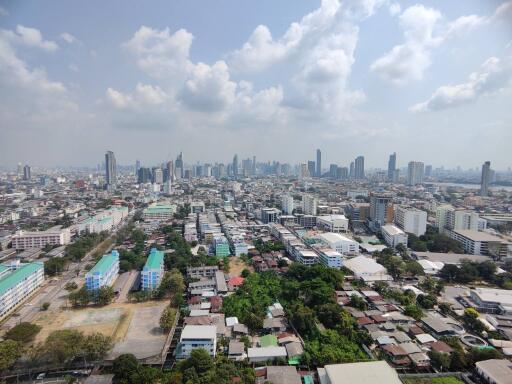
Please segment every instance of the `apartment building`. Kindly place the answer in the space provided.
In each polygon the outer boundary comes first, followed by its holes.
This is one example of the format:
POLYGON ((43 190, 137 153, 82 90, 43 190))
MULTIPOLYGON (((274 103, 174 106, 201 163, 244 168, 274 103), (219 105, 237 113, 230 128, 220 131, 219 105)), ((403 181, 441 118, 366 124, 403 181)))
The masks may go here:
POLYGON ((329 248, 338 252, 345 255, 354 255, 359 253, 359 245, 356 241, 351 239, 344 235, 337 233, 324 233, 317 236, 318 239, 329 248))
POLYGON ((188 267, 187 270, 187 277, 191 278, 192 279, 198 279, 206 277, 209 278, 213 278, 218 270, 218 266, 214 265, 216 266, 208 266, 192 267, 188 267))
POLYGON ((408 237, 406 233, 396 226, 391 224, 388 224, 381 227, 381 231, 385 241, 390 247, 395 247, 401 244, 407 247, 408 237))
POLYGON ((12 238, 12 247, 18 250, 22 250, 30 248, 43 248, 47 245, 58 246, 70 244, 70 239, 71 237, 69 228, 62 228, 58 226, 44 231, 27 231, 21 230, 16 232, 16 233, 12 238))
POLYGON ((425 234, 426 230, 427 218, 427 212, 412 207, 400 206, 395 206, 395 214, 394 221, 397 226, 407 233, 411 233, 419 237, 425 234))
POLYGON ((160 251, 155 248, 152 248, 149 255, 141 274, 141 280, 142 290, 153 290, 158 288, 164 273, 164 252, 160 251))
POLYGON ((113 284, 117 277, 119 272, 119 254, 117 250, 114 250, 109 254, 104 255, 89 272, 85 275, 85 285, 87 290, 92 291, 96 291, 103 287, 110 286, 113 284))
POLYGON ((330 268, 338 269, 339 271, 343 265, 343 255, 340 253, 334 250, 330 249, 321 249, 320 251, 319 249, 320 257, 320 262, 324 265, 330 268))
POLYGON ((214 325, 186 325, 181 333, 180 342, 177 349, 176 356, 179 359, 186 359, 190 357, 193 350, 201 348, 206 350, 210 356, 214 357, 216 356, 217 336, 217 327, 214 325))
POLYGON ((470 230, 449 230, 447 233, 449 237, 459 242, 462 246, 465 252, 474 255, 488 255, 494 257, 504 258, 507 257, 511 244, 503 239, 485 232, 470 230))
POLYGON ((0 320, 2 320, 42 285, 44 280, 44 264, 40 262, 26 263, 21 263, 17 260, 10 263, 0 265, 0 320))
POLYGON ((308 195, 303 195, 302 198, 302 209, 304 214, 309 215, 316 215, 317 213, 318 200, 314 196, 308 195))
POLYGON ((160 220, 164 221, 171 220, 177 208, 175 205, 161 204, 156 204, 150 206, 143 210, 143 218, 145 221, 160 220))
POLYGON ((349 220, 343 215, 323 215, 317 217, 316 223, 317 227, 321 228, 328 232, 336 232, 334 233, 347 232, 349 225, 349 220))

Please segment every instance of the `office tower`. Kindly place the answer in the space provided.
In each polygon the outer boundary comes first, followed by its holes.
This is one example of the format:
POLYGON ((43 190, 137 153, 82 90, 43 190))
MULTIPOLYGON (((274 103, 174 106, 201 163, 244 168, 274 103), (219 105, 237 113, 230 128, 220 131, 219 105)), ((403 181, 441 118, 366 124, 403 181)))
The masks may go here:
POLYGON ((115 186, 115 185, 117 181, 117 168, 115 156, 113 152, 111 151, 107 151, 105 155, 106 184, 109 186, 115 186))
POLYGON ((315 165, 315 161, 308 161, 308 165, 307 166, 310 178, 311 176, 312 178, 315 174, 316 170, 315 165))
POLYGON ((490 161, 486 161, 482 166, 481 180, 481 184, 480 195, 483 196, 488 196, 488 190, 489 184, 491 180, 491 172, 490 165, 491 165, 490 161))
POLYGON ((218 165, 219 173, 219 177, 221 178, 225 177, 227 173, 226 168, 226 166, 222 163, 218 165))
POLYGON ((177 158, 175 164, 175 168, 174 175, 176 179, 182 179, 184 176, 184 170, 183 155, 181 151, 177 158))
POLYGON ((23 180, 31 180, 31 167, 29 165, 25 165, 23 168, 23 180))
POLYGON ((174 179, 174 162, 171 160, 167 162, 166 167, 165 177, 166 181, 173 181, 174 179))
POLYGON ((304 163, 301 163, 299 169, 299 178, 302 179, 309 176, 308 165, 304 163))
POLYGON ((392 203, 392 197, 388 195, 372 195, 370 198, 370 218, 377 228, 378 227, 392 221, 392 216, 390 219, 390 212, 392 208, 391 201, 392 203))
POLYGON ((150 182, 152 179, 152 173, 150 168, 141 167, 138 172, 138 183, 140 184, 144 184, 150 182))
POLYGON ((329 177, 335 179, 337 178, 337 174, 338 166, 335 164, 330 164, 329 171, 329 177))
POLYGON ((349 173, 349 169, 346 167, 338 167, 337 172, 337 174, 336 178, 340 180, 344 180, 348 179, 349 173))
POLYGON ((282 210, 286 215, 290 215, 293 213, 294 207, 294 200, 292 196, 287 194, 286 194, 282 196, 281 202, 281 206, 282 210))
POLYGON ((21 163, 18 163, 17 166, 17 176, 19 177, 23 176, 23 167, 21 163))
POLYGON ((355 179, 363 179, 365 178, 364 161, 364 156, 358 156, 355 160, 354 173, 355 179))
POLYGON ((252 174, 253 176, 256 175, 256 156, 253 156, 252 167, 252 174))
POLYGON ((421 184, 423 183, 424 175, 424 163, 422 162, 411 161, 408 164, 407 185, 412 186, 416 185, 421 184))
POLYGON ((317 213, 317 206, 318 202, 316 198, 310 195, 303 195, 302 198, 302 205, 303 213, 309 215, 316 215, 317 213))
POLYGON ((232 169, 233 175, 236 179, 237 178, 239 171, 238 155, 236 153, 233 158, 232 165, 232 169))
POLYGON ((350 165, 349 175, 350 179, 354 179, 355 177, 355 169, 354 162, 351 162, 350 165))
POLYGON ((163 184, 163 172, 161 168, 159 167, 154 167, 153 170, 153 183, 159 184, 163 184))
POLYGON ((394 182, 395 181, 394 179, 396 167, 396 154, 395 152, 389 156, 388 165, 388 181, 394 182))
POLYGON ((432 165, 426 165, 425 168, 425 177, 431 177, 432 175, 432 165))
POLYGON ((316 154, 316 177, 320 177, 319 178, 322 176, 321 159, 321 153, 320 149, 317 149, 316 154))

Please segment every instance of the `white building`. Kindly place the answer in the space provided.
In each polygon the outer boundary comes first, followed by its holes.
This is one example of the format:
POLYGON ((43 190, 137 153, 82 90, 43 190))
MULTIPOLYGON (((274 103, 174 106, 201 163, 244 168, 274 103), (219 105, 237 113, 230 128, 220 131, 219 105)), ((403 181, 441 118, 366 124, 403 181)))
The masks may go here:
POLYGON ((96 291, 103 287, 112 286, 115 280, 117 279, 119 271, 119 252, 116 250, 112 250, 110 254, 105 254, 85 276, 85 285, 88 291, 96 291))
POLYGON ((506 240, 488 233, 470 230, 452 230, 447 232, 451 238, 459 242, 467 253, 475 255, 486 255, 505 258, 508 254, 508 249, 510 245, 506 240))
POLYGON ((317 236, 318 239, 328 247, 342 254, 347 255, 354 255, 359 253, 359 245, 356 241, 351 239, 344 235, 337 233, 324 233, 317 236))
POLYGON ((427 212, 414 208, 410 207, 400 206, 395 206, 395 216, 394 220, 396 225, 402 229, 405 233, 411 233, 419 237, 425 234, 426 230, 427 216, 427 212))
POLYGON ((58 246, 70 244, 70 232, 69 228, 54 227, 44 231, 38 231, 32 232, 21 230, 16 232, 16 233, 12 238, 12 247, 17 250, 21 250, 31 248, 43 248, 47 245, 58 246))
POLYGON ((296 252, 296 261, 304 265, 311 265, 315 264, 319 262, 319 257, 317 253, 311 250, 305 249, 301 249, 296 252))
POLYGON ((270 346, 267 347, 260 347, 248 348, 248 358, 250 363, 259 362, 263 362, 269 360, 273 360, 279 358, 286 358, 287 356, 286 347, 270 346))
POLYGON ((424 164, 425 163, 421 162, 412 161, 408 163, 407 181, 407 185, 412 186, 416 185, 421 184, 423 183, 424 173, 424 164))
POLYGON ((320 384, 395 384, 403 384, 400 379, 396 370, 391 367, 386 361, 371 361, 369 362, 363 362, 327 365, 323 368, 318 368, 318 375, 320 384))
POLYGON ((340 269, 343 265, 343 258, 342 254, 334 250, 328 249, 324 249, 320 250, 320 262, 324 265, 328 267, 336 269, 340 269))
POLYGON ((18 260, 10 263, 0 265, 0 320, 2 320, 41 286, 44 280, 44 267, 43 263, 37 262, 21 264, 18 260))
POLYGON ((178 347, 177 356, 178 359, 187 359, 193 350, 201 348, 206 350, 210 356, 215 357, 216 353, 217 335, 217 327, 214 325, 186 325, 183 329, 180 339, 180 343, 178 347))
POLYGON ((363 256, 358 256, 354 258, 349 259, 344 262, 344 267, 345 267, 354 273, 354 278, 362 280, 366 282, 385 281, 391 281, 392 277, 388 275, 385 267, 379 264, 371 258, 363 256))
POLYGON ((303 195, 302 198, 302 205, 303 213, 306 215, 315 215, 317 214, 317 210, 318 200, 314 197, 310 195, 303 195))
POLYGON ((155 204, 150 206, 143 210, 143 218, 145 221, 160 220, 172 220, 173 216, 177 209, 176 205, 155 204))
POLYGON ((287 215, 291 215, 293 213, 294 207, 294 200, 292 196, 287 194, 286 194, 282 196, 281 201, 281 206, 283 213, 287 215))
POLYGON ((394 247, 399 246, 397 245, 402 244, 407 248, 407 243, 408 237, 406 233, 395 225, 388 224, 381 227, 381 231, 385 241, 389 246, 394 247))
POLYGON ((317 217, 317 226, 329 232, 347 232, 349 225, 349 220, 343 215, 323 215, 317 217))

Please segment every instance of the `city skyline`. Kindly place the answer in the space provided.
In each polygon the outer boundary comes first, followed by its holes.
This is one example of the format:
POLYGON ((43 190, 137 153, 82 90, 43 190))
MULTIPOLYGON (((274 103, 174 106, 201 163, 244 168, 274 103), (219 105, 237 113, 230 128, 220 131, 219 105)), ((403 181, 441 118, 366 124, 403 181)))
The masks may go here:
POLYGON ((93 165, 109 149, 116 153, 118 164, 130 164, 139 158, 150 164, 175 159, 180 150, 187 154, 188 164, 217 160, 227 163, 232 154, 298 164, 313 159, 315 149, 321 149, 323 170, 332 162, 347 167, 359 154, 365 156, 365 168, 385 168, 390 153, 398 152, 397 167, 404 167, 410 161, 419 161, 436 166, 476 168, 489 159, 497 171, 511 166, 506 144, 512 141, 510 101, 512 69, 512 1, 470 1, 462 3, 397 1, 339 2, 331 0, 321 2, 299 1, 293 3, 264 1, 255 3, 229 1, 220 6, 191 1, 184 4, 157 1, 146 7, 128 4, 91 2, 73 5, 60 1, 44 5, 35 1, 3 3, 0 14, 0 164, 14 168, 18 162, 39 166, 93 165), (96 20, 92 31, 88 20, 96 20), (215 15, 206 21, 203 14, 215 15))

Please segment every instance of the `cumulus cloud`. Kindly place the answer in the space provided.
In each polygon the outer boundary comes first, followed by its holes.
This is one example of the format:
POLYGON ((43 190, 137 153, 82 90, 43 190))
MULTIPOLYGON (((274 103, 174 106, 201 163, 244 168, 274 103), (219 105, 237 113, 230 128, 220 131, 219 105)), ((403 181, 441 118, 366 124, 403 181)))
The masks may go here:
POLYGON ((52 41, 43 40, 42 35, 40 31, 34 28, 25 27, 21 25, 17 25, 16 30, 17 34, 12 34, 16 41, 20 43, 25 45, 39 48, 46 51, 54 51, 58 49, 58 45, 52 41))
POLYGON ((67 32, 65 32, 60 35, 60 36, 66 43, 71 44, 75 42, 76 40, 75 36, 67 32))
POLYGON ((506 59, 505 62, 496 57, 489 57, 482 65, 479 71, 472 73, 465 83, 441 86, 434 92, 428 100, 415 105, 410 108, 410 112, 421 112, 441 110, 474 102, 479 98, 485 95, 491 94, 510 85, 510 81, 512 78, 512 71, 511 58, 506 59))
POLYGON ((389 51, 371 64, 370 69, 384 79, 396 84, 401 84, 411 81, 422 80, 425 72, 431 65, 431 52, 450 38, 454 38, 492 21, 507 12, 509 7, 507 3, 501 5, 492 16, 466 15, 445 23, 442 14, 436 9, 417 4, 407 8, 399 17, 400 23, 404 37, 404 43, 396 45, 389 51))
POLYGON ((400 13, 401 11, 401 7, 399 3, 391 3, 389 6, 389 11, 392 17, 400 13))
POLYGON ((132 108, 137 109, 147 106, 153 106, 163 104, 168 96, 160 87, 146 84, 138 83, 133 93, 124 93, 109 87, 106 92, 107 101, 113 106, 118 109, 132 108))

